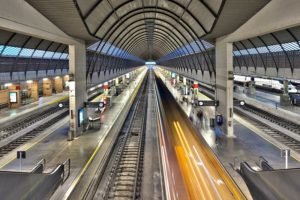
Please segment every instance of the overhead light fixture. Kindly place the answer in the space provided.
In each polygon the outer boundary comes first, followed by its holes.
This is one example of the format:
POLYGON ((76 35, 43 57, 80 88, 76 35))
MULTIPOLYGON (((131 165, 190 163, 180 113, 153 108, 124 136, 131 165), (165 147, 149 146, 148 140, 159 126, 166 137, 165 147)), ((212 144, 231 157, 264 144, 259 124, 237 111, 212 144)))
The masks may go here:
POLYGON ((48 78, 43 78, 43 82, 44 81, 48 80, 48 78))
POLYGON ((29 84, 33 83, 33 80, 27 80, 26 82, 29 84))
POLYGON ((59 79, 60 77, 61 76, 56 76, 55 79, 59 79))
POLYGON ((7 83, 3 86, 7 87, 12 86, 12 83, 7 83))

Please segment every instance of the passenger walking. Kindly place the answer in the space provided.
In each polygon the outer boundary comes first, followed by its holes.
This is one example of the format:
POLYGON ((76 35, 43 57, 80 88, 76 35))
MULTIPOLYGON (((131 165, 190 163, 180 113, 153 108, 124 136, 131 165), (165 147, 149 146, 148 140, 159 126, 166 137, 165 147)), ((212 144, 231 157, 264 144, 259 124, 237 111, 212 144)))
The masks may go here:
POLYGON ((222 141, 224 136, 224 134, 220 127, 218 126, 215 127, 216 145, 222 146, 220 145, 222 145, 222 141))

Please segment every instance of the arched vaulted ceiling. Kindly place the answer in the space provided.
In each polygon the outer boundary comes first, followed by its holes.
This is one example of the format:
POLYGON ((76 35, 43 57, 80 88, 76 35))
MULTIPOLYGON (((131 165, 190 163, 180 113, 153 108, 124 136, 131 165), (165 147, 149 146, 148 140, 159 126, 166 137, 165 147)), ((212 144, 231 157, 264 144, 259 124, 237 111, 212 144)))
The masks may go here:
POLYGON ((180 47, 182 47, 193 41, 203 38, 211 41, 215 38, 233 31, 246 21, 265 5, 269 0, 171 0, 63 0, 53 0, 49 1, 43 0, 25 0, 47 17, 55 24, 70 35, 80 37, 91 42, 91 37, 114 45, 124 50, 145 60, 150 59, 156 60, 180 47), (76 25, 81 32, 76 32, 76 25), (84 24, 85 31, 81 28, 84 24), (71 17, 66 16, 66 13, 70 15, 71 17))

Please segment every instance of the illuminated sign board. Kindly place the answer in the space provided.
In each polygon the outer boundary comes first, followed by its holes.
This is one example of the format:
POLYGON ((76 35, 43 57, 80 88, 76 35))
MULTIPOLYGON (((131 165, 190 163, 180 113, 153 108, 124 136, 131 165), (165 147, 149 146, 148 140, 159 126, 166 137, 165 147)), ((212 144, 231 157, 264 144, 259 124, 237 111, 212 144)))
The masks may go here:
POLYGON ((78 116, 78 127, 80 127, 84 120, 84 108, 80 108, 82 109, 79 109, 78 116))
POLYGON ((176 77, 176 73, 172 72, 171 77, 174 78, 176 77))
POLYGON ((199 101, 198 104, 200 106, 219 106, 219 101, 218 100, 216 101, 211 100, 207 100, 205 101, 199 101))
POLYGON ((9 95, 10 103, 17 103, 17 92, 9 92, 9 95))

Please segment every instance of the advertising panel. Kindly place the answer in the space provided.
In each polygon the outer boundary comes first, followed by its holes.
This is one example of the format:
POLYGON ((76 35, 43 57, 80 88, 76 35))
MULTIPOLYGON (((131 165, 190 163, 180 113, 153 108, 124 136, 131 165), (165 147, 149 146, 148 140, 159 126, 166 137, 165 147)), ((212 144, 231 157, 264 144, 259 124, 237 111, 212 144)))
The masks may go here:
POLYGON ((10 103, 17 103, 17 92, 9 92, 9 95, 10 103))

